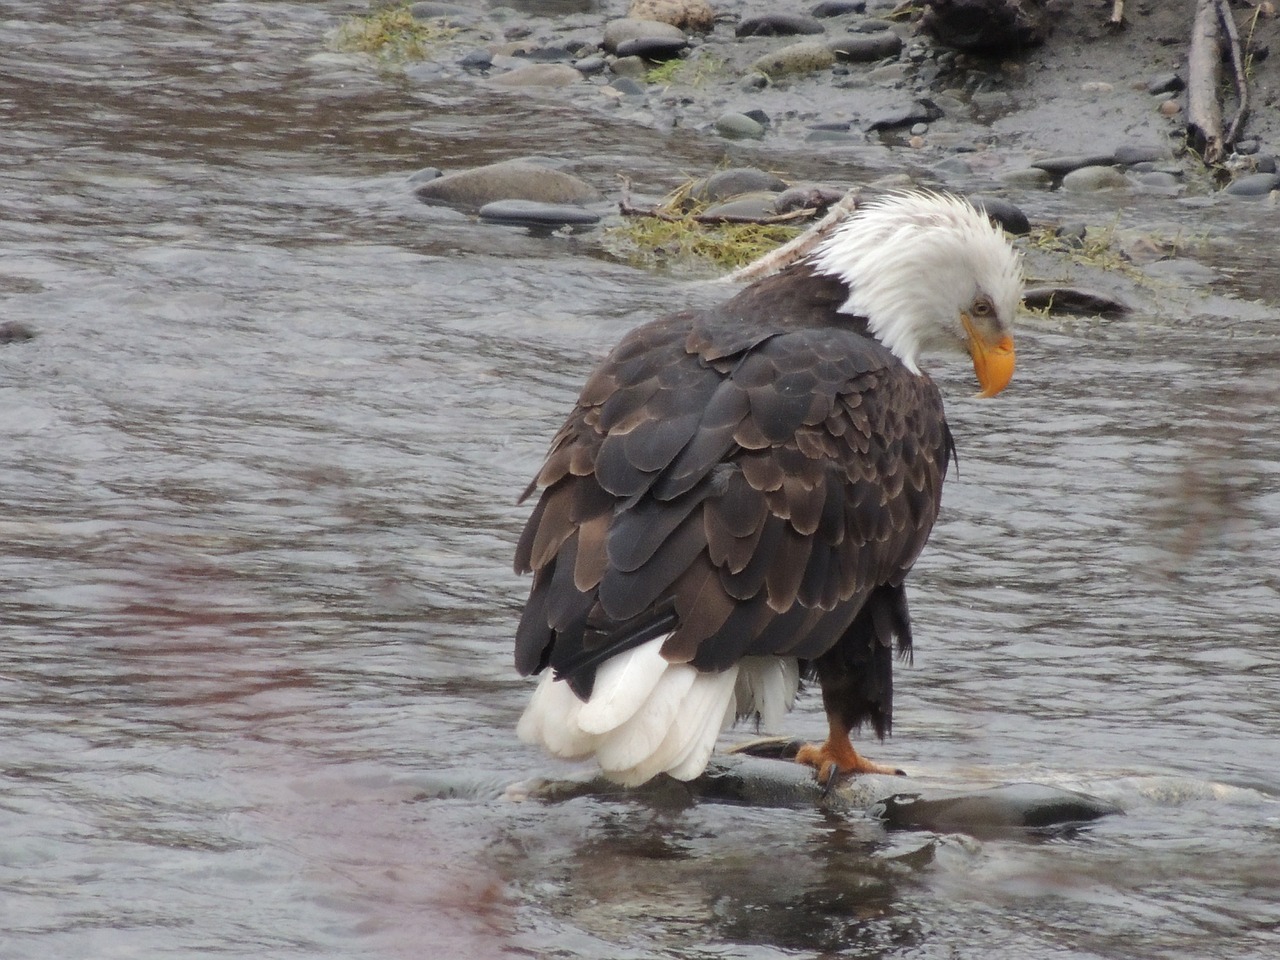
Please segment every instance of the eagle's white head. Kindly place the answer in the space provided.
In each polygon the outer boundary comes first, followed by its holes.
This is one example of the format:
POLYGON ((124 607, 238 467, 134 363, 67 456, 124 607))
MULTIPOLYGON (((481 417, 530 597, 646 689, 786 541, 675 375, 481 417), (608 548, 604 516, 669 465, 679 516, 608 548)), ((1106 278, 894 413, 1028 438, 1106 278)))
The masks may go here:
POLYGON ((860 206, 808 258, 818 272, 837 277, 850 287, 850 295, 840 311, 866 318, 869 330, 910 369, 918 374, 917 357, 925 350, 961 351, 971 355, 983 396, 993 396, 1007 385, 1013 374, 1015 359, 1011 328, 1022 297, 1021 261, 1000 229, 966 201, 937 193, 913 192, 891 195, 860 206))

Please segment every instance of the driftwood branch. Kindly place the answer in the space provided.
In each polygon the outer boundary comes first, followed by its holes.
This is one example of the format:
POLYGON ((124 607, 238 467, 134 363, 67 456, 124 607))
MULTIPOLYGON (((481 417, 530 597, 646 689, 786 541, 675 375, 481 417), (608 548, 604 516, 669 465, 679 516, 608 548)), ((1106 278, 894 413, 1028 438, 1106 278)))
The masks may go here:
POLYGON ((839 223, 858 206, 859 191, 855 189, 850 191, 839 201, 829 207, 826 215, 804 233, 725 277, 725 281, 736 282, 756 279, 773 274, 800 259, 830 234, 839 223))
POLYGON ((1248 83, 1240 39, 1227 0, 1197 0, 1188 59, 1188 76, 1187 127, 1192 146, 1200 152, 1206 165, 1220 162, 1239 137, 1248 113, 1248 83), (1231 65, 1237 108, 1228 127, 1224 131, 1222 109, 1219 98, 1224 45, 1231 65))
POLYGON ((1218 163, 1224 154, 1222 118, 1218 95, 1220 79, 1221 45, 1217 0, 1197 0, 1188 58, 1187 129, 1192 146, 1200 152, 1206 164, 1218 163))
POLYGON ((1218 0, 1218 7, 1222 24, 1226 34, 1233 74, 1238 106, 1224 136, 1225 146, 1234 146, 1241 132, 1249 110, 1248 84, 1243 51, 1238 31, 1230 10, 1228 0, 1218 0))
POLYGON ((1113 29, 1118 29, 1124 26, 1124 0, 1113 0, 1113 4, 1111 14, 1107 22, 1108 26, 1113 29))

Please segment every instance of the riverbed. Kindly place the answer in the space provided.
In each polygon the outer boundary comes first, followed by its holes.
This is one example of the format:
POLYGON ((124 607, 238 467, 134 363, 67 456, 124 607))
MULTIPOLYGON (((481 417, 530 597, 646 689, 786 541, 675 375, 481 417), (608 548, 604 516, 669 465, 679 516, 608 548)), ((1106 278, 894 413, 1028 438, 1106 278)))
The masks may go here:
MULTIPOLYGON (((931 782, 965 786, 1031 781, 1090 791, 1126 809, 1075 834, 1045 838, 890 832, 862 816, 598 792, 557 803, 514 800, 510 784, 579 773, 518 743, 512 730, 532 686, 511 668, 512 635, 527 584, 510 572, 513 546, 529 507, 515 504, 592 364, 628 327, 675 307, 725 296, 709 276, 638 268, 608 256, 589 234, 537 234, 416 201, 408 177, 425 165, 456 167, 525 155, 557 156, 608 193, 620 172, 671 185, 723 162, 729 148, 695 131, 664 130, 452 80, 428 84, 331 49, 327 36, 351 2, 112 3, 15 0, 5 10, 3 214, 0 218, 0 319, 35 334, 0 348, 0 952, 6 959, 64 957, 1030 958, 1263 958, 1280 947, 1280 488, 1277 217, 1267 205, 1136 195, 1123 202, 1030 190, 1012 197, 1037 218, 1187 232, 1214 282, 1157 281, 1125 318, 1028 316, 1020 333, 1018 379, 997 401, 976 400, 962 364, 936 365, 961 453, 936 532, 914 574, 915 666, 900 670, 894 737, 866 752, 931 782)), ((822 154, 772 143, 754 160, 810 178, 824 173, 822 154)), ((813 692, 792 713, 786 733, 819 739, 826 725, 813 692)), ((841 182, 897 172, 860 166, 861 152, 832 160, 841 182)))

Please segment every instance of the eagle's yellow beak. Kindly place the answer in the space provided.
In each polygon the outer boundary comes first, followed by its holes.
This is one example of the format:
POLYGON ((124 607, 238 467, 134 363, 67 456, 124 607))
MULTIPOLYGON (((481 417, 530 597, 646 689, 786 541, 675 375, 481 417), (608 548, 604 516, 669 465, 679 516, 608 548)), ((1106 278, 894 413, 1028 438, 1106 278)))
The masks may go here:
POLYGON ((995 396, 1007 386, 1013 376, 1015 365, 1015 350, 1011 336, 1004 335, 994 342, 984 338, 976 328, 968 313, 961 313, 961 321, 969 336, 969 347, 976 375, 982 389, 976 396, 987 398, 995 396))

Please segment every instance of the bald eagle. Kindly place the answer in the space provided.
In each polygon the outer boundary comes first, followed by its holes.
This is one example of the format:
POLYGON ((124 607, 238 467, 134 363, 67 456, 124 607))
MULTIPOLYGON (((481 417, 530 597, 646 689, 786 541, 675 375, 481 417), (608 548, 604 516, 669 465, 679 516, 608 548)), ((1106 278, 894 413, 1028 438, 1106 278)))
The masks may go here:
POLYGON ((910 656, 912 637, 904 584, 938 516, 942 484, 954 446, 937 386, 917 365, 923 351, 967 352, 985 398, 1000 393, 1014 374, 1011 323, 1022 296, 1020 262, 1001 231, 965 201, 933 193, 907 193, 862 205, 805 257, 711 309, 681 312, 631 330, 592 374, 525 497, 542 490, 517 546, 514 568, 534 578, 515 640, 515 665, 522 675, 545 671, 518 725, 518 736, 564 758, 594 757, 608 778, 632 786, 661 773, 687 781, 704 771, 719 732, 737 719, 754 719, 769 729, 792 707, 801 678, 817 678, 830 728, 826 742, 803 747, 797 756, 827 782, 840 773, 897 772, 858 755, 849 734, 869 722, 882 740, 891 727, 893 655, 910 656))

